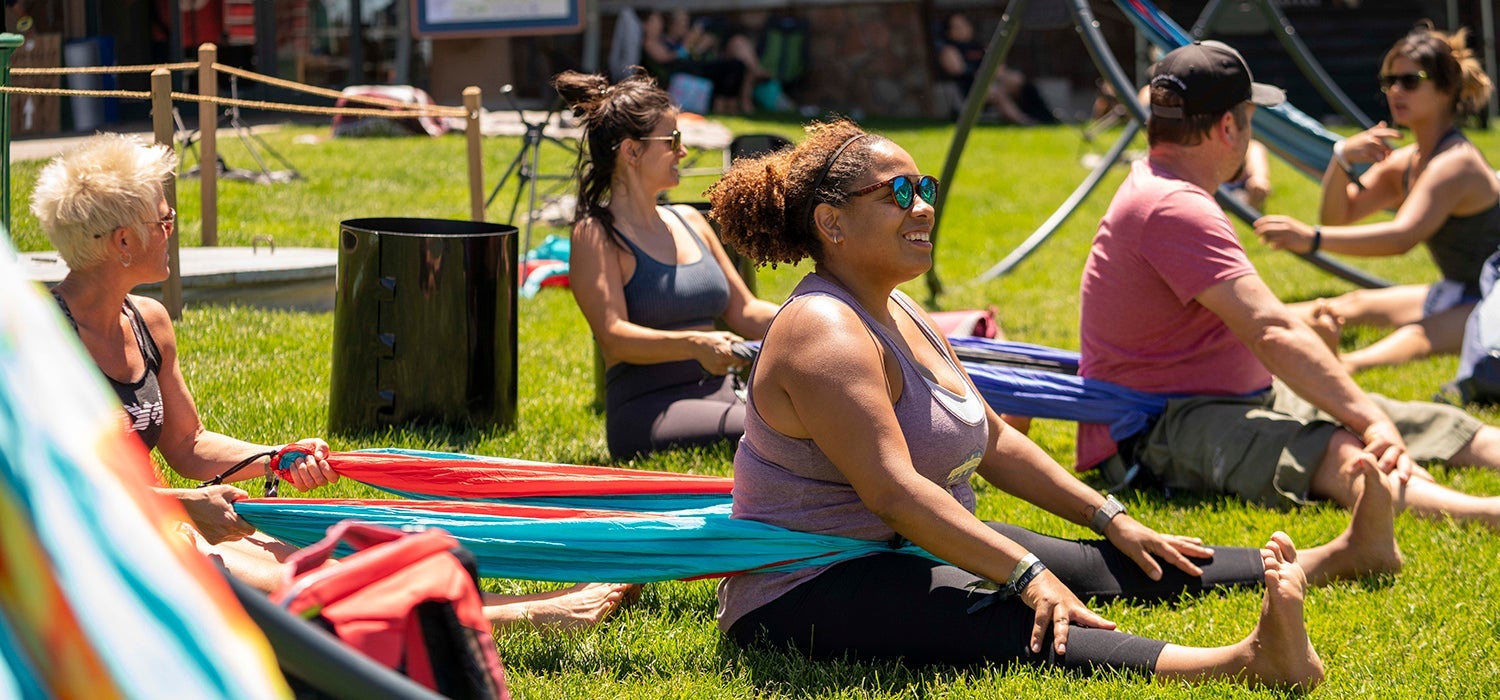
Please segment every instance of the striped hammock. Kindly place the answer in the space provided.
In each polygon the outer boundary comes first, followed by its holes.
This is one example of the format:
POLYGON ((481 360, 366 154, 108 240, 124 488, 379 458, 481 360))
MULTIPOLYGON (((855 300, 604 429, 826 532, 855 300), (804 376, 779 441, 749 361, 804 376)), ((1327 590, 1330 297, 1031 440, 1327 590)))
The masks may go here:
POLYGON ((185 518, 178 505, 153 493, 151 464, 139 441, 120 430, 120 406, 51 301, 17 265, 4 228, 0 227, 0 350, 0 698, 257 698, 290 697, 265 639, 245 615, 218 572, 175 529, 185 518))

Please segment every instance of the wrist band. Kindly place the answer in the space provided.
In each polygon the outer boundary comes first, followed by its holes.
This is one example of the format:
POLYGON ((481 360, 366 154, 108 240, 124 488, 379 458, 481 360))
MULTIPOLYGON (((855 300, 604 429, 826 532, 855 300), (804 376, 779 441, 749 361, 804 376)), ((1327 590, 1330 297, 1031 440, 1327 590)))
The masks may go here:
POLYGON ((1311 246, 1308 252, 1309 255, 1317 253, 1321 246, 1322 235, 1320 226, 1315 226, 1313 232, 1314 233, 1311 246))
POLYGON ((1032 553, 1028 553, 1017 563, 1006 582, 1006 586, 1014 586, 1031 567, 1033 565, 1039 562, 1039 558, 1032 553))
POLYGON ((1347 140, 1339 140, 1332 147, 1334 159, 1346 173, 1352 172, 1352 166, 1344 157, 1344 147, 1347 140))

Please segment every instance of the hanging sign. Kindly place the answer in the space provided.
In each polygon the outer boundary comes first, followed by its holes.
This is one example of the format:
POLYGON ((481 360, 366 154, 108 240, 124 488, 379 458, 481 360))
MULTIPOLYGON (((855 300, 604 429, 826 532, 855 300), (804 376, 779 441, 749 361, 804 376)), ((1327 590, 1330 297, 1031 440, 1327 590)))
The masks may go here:
POLYGON ((412 0, 413 34, 419 38, 453 38, 577 33, 583 30, 583 0, 412 0))

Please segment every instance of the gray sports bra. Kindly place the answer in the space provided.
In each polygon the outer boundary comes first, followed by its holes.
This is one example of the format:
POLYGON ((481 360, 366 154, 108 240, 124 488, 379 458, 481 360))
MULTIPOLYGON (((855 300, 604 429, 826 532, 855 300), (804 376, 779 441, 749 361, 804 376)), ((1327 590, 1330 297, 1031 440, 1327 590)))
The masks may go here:
POLYGON ((625 241, 633 253, 636 261, 634 274, 624 286, 624 295, 629 321, 642 326, 666 330, 710 325, 727 310, 730 293, 728 280, 713 254, 679 212, 667 207, 683 224, 701 251, 700 260, 682 265, 664 263, 653 258, 615 229, 618 238, 625 241))

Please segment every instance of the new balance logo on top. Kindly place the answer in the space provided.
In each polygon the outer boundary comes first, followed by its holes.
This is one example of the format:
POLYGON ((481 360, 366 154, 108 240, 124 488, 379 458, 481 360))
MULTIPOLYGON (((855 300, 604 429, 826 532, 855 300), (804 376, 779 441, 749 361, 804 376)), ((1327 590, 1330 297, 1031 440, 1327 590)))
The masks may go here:
POLYGON ((162 423, 164 412, 163 401, 151 402, 147 401, 140 404, 125 405, 127 429, 134 432, 140 432, 146 430, 149 426, 162 423))

